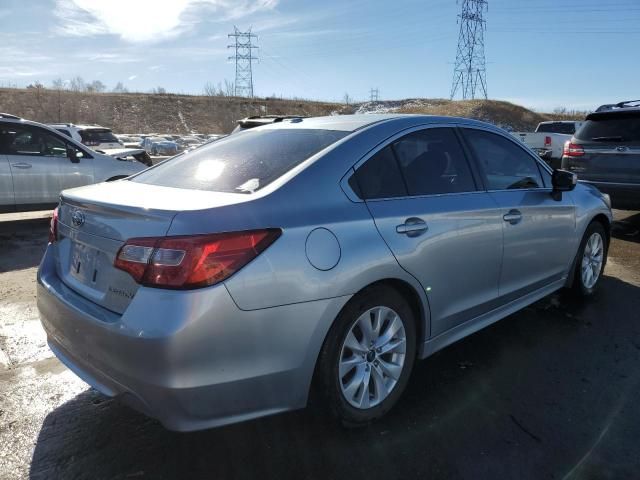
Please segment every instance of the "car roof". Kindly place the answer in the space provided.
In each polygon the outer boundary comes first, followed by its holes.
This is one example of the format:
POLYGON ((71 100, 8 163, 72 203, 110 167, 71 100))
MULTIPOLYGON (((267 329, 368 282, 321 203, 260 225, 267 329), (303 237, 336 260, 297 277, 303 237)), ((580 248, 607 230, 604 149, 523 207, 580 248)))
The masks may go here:
POLYGON ((340 115, 319 117, 299 118, 258 127, 261 129, 316 129, 335 130, 352 132, 380 123, 394 122, 409 123, 417 125, 433 123, 437 124, 442 123, 453 123, 467 125, 472 125, 497 128, 493 125, 483 122, 466 118, 443 116, 412 114, 355 114, 353 115, 340 115))
POLYGON ((587 115, 586 120, 602 119, 610 117, 613 118, 613 117, 628 116, 631 114, 633 116, 640 115, 640 107, 626 107, 624 108, 617 108, 602 110, 591 113, 587 115))

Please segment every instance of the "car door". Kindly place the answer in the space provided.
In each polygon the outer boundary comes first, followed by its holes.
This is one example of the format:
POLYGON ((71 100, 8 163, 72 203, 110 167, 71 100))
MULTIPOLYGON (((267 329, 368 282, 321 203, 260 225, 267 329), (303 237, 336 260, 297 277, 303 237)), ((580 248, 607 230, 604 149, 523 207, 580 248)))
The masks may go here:
POLYGON ((0 121, 0 212, 15 211, 15 203, 11 170, 8 157, 7 156, 9 146, 12 141, 11 130, 8 126, 10 125, 10 122, 4 122, 0 121))
POLYGON ((570 193, 565 193, 559 201, 551 196, 551 176, 535 156, 505 135, 476 128, 463 128, 462 133, 476 160, 489 193, 501 210, 504 238, 504 250, 500 280, 500 295, 505 303, 518 297, 559 280, 566 274, 575 252, 575 208, 570 193))
POLYGON ((487 193, 479 189, 477 175, 473 173, 453 128, 422 128, 397 137, 358 164, 350 183, 359 189, 359 195, 365 200, 380 233, 401 266, 418 280, 425 290, 429 302, 432 335, 437 335, 467 320, 490 310, 497 297, 502 251, 502 221, 495 203, 487 193))
POLYGON ((12 176, 15 201, 17 208, 45 206, 57 203, 60 190, 59 172, 61 163, 67 161, 65 148, 54 142, 50 142, 45 130, 31 125, 7 123, 3 127, 3 134, 6 138, 5 150, 12 176))

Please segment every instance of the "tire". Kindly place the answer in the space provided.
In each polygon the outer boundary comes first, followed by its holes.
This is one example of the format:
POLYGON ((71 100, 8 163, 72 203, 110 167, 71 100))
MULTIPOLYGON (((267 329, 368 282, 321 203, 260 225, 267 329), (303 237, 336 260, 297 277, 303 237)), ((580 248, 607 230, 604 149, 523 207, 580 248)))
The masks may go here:
POLYGON ((580 245, 576 259, 575 276, 572 287, 573 293, 581 297, 588 297, 593 295, 597 290, 600 283, 606 262, 608 247, 607 236, 603 225, 599 222, 595 221, 590 224, 586 230, 580 245))
POLYGON ((393 288, 382 286, 373 286, 361 292, 349 302, 338 316, 326 339, 319 357, 318 372, 326 404, 334 415, 346 426, 356 426, 365 425, 383 416, 397 403, 409 380, 416 356, 416 333, 414 313, 404 298, 393 288), (361 327, 366 325, 367 320, 372 328, 371 338, 376 336, 374 329, 377 323, 379 349, 369 347, 361 327), (355 346, 358 351, 350 349, 348 345, 355 346), (391 349, 387 354, 382 349, 391 349))

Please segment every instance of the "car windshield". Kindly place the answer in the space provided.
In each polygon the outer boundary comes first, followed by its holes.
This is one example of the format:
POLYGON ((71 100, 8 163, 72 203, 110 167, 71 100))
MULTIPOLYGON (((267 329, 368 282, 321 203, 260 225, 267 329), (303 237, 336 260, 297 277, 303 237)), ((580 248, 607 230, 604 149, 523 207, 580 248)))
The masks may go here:
POLYGON ((553 133, 573 135, 575 132, 575 123, 561 123, 548 123, 539 125, 536 131, 540 133, 553 133))
POLYGON ((251 193, 264 187, 307 159, 347 135, 350 132, 314 129, 278 129, 276 130, 254 130, 231 136, 161 164, 132 178, 136 182, 179 188, 241 193, 251 193))
POLYGON ((83 143, 89 142, 110 143, 116 143, 119 141, 112 132, 108 129, 87 129, 79 131, 83 143))
POLYGON ((587 120, 583 126, 575 135, 579 140, 592 141, 632 142, 636 143, 640 143, 640 115, 618 114, 616 115, 604 115, 587 120))

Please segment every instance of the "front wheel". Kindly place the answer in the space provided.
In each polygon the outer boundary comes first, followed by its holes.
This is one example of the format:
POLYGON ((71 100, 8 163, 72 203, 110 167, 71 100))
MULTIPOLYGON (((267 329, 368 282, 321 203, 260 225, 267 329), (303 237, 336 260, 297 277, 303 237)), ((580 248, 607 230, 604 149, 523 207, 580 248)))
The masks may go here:
POLYGON ((345 425, 354 426, 368 423, 382 416, 394 406, 407 385, 416 355, 416 335, 414 315, 404 298, 394 289, 381 286, 375 286, 355 296, 337 318, 326 340, 321 353, 319 366, 326 399, 332 411, 345 425))
POLYGON ((581 296, 589 296, 595 293, 600 282, 606 261, 606 257, 608 249, 606 231, 600 222, 593 222, 588 227, 582 240, 576 261, 575 277, 573 286, 574 292, 581 296))

